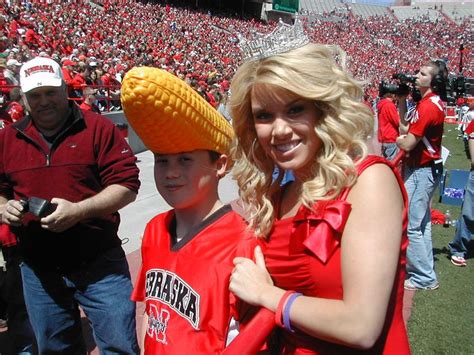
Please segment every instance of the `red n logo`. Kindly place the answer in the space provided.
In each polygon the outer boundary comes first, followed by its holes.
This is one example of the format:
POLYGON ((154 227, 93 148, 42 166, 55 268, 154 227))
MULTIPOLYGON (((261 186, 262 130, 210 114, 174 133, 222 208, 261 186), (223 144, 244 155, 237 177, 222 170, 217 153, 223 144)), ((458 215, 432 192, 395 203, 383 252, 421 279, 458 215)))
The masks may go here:
POLYGON ((170 316, 169 311, 165 309, 161 309, 159 310, 156 304, 149 304, 149 310, 147 332, 148 336, 153 337, 158 341, 166 344, 166 330, 170 316))

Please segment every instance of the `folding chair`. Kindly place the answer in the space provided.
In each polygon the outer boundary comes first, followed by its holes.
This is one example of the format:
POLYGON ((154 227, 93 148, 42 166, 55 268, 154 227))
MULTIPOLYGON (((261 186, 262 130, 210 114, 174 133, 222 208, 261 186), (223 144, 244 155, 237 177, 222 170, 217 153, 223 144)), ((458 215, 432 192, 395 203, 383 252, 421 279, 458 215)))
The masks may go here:
POLYGON ((464 190, 468 180, 469 171, 465 170, 453 169, 449 171, 445 170, 441 179, 439 189, 440 193, 439 202, 450 205, 462 206, 461 205, 463 201, 464 190))

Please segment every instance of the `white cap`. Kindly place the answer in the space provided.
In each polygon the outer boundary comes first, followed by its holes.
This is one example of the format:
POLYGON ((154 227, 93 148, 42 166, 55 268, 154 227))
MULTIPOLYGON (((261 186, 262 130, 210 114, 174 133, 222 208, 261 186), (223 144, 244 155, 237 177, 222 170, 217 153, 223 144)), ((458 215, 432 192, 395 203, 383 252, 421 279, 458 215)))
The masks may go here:
POLYGON ((57 62, 49 58, 41 57, 37 57, 23 64, 20 70, 20 85, 23 92, 25 93, 40 87, 60 87, 63 82, 63 77, 61 68, 57 62))
POLYGON ((13 59, 9 59, 6 64, 8 66, 20 66, 23 64, 18 61, 19 60, 13 59))

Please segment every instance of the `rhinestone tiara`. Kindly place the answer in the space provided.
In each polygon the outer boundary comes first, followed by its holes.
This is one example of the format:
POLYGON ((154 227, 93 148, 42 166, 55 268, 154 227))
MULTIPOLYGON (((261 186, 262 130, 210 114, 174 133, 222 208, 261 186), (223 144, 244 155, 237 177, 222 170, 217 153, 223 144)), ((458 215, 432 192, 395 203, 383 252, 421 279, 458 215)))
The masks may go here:
POLYGON ((242 52, 243 60, 248 61, 258 60, 289 51, 296 48, 302 47, 310 42, 309 38, 304 30, 303 23, 296 17, 293 25, 285 24, 280 17, 277 27, 271 32, 267 34, 262 34, 255 31, 251 33, 251 39, 244 38, 239 32, 237 35, 239 42, 238 44, 242 52))

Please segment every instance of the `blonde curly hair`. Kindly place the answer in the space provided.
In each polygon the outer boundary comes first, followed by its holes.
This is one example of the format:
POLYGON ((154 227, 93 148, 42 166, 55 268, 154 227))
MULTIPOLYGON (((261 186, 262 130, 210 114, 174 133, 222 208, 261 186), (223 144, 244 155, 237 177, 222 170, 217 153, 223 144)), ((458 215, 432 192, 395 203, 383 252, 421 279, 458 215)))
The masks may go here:
POLYGON ((344 188, 354 184, 357 177, 354 161, 362 160, 367 154, 366 140, 373 130, 374 117, 370 110, 362 101, 363 92, 360 83, 350 76, 345 67, 345 54, 339 47, 311 44, 257 61, 245 62, 237 71, 232 81, 229 106, 233 120, 236 137, 230 153, 235 162, 233 174, 240 188, 240 195, 252 229, 261 237, 266 237, 272 229, 274 218, 272 199, 278 190, 282 178, 282 174, 272 183, 272 174, 275 164, 265 153, 257 139, 251 107, 251 93, 254 85, 258 84, 271 85, 283 88, 304 99, 313 100, 322 113, 322 117, 318 119, 314 129, 323 144, 315 159, 312 168, 312 175, 303 182, 301 194, 304 205, 310 208, 316 201, 334 199, 344 188))

